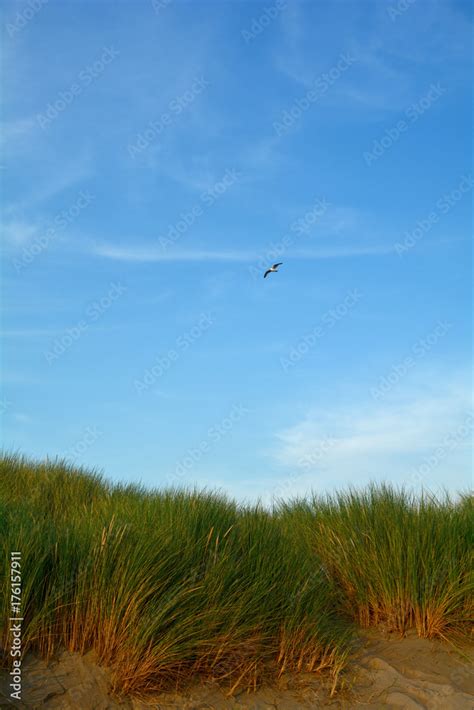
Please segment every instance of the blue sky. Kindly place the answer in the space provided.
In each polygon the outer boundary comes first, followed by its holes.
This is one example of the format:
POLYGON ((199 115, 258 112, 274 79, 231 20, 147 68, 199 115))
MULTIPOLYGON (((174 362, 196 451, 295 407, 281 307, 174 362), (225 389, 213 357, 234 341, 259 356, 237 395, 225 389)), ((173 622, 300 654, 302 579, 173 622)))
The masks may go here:
POLYGON ((269 499, 385 480, 413 488, 464 490, 471 482, 470 274, 473 179, 471 157, 472 19, 469 2, 180 2, 60 2, 3 2, 2 101, 2 438, 4 448, 36 457, 59 456, 102 471, 115 480, 219 488, 242 499, 269 499), (280 272, 262 280, 266 265, 282 261, 280 272))

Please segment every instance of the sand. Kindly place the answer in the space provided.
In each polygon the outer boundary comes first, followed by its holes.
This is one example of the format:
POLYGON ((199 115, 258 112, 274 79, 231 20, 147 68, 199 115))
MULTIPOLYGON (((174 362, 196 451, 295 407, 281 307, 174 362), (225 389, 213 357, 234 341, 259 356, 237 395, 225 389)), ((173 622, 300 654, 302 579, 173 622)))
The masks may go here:
MULTIPOLYGON (((23 702, 9 703, 6 674, 2 672, 0 690, 0 707, 34 708, 76 710, 288 710, 317 708, 375 710, 385 708, 413 710, 474 710, 474 669, 472 663, 446 643, 421 639, 412 634, 402 639, 396 636, 384 636, 378 632, 369 632, 360 637, 359 649, 343 675, 343 687, 334 698, 330 698, 327 682, 322 676, 307 674, 282 678, 276 686, 260 688, 256 693, 241 692, 230 699, 218 688, 211 684, 196 685, 181 693, 163 693, 144 700, 113 697, 109 691, 109 671, 96 665, 92 652, 83 657, 66 652, 48 665, 31 655, 23 663, 23 702)), ((473 659, 474 646, 463 646, 463 653, 473 659)))

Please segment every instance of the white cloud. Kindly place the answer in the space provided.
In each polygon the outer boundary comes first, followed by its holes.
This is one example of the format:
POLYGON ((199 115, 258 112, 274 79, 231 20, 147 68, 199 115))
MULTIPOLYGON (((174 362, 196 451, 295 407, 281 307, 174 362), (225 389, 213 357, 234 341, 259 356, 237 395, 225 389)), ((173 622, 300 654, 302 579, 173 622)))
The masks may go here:
POLYGON ((0 139, 1 145, 9 146, 13 143, 21 143, 25 141, 25 138, 30 136, 38 126, 33 118, 29 117, 8 121, 1 122, 0 139))
POLYGON ((368 245, 366 246, 343 247, 337 248, 323 248, 315 250, 298 250, 294 255, 298 258, 319 260, 321 259, 344 258, 348 258, 360 256, 374 256, 394 253, 394 249, 392 246, 374 245, 372 246, 368 245))
MULTIPOLYGON (((221 251, 209 249, 185 250, 167 250, 161 247, 147 246, 117 246, 107 243, 102 243, 92 247, 91 251, 94 255, 114 260, 133 262, 192 261, 216 261, 239 262, 250 262, 259 260, 262 255, 256 252, 233 250, 221 251)), ((356 256, 376 256, 393 252, 393 247, 375 246, 366 247, 330 248, 324 248, 317 250, 296 250, 285 258, 315 260, 336 258, 348 258, 356 256)))
POLYGON ((38 225, 33 224, 22 221, 13 221, 2 225, 1 229, 2 233, 2 241, 10 245, 17 247, 21 247, 28 243, 37 235, 39 230, 38 225))
POLYGON ((93 254, 115 260, 135 262, 185 261, 249 261, 256 257, 251 252, 236 251, 193 250, 171 251, 166 250, 160 247, 147 246, 129 247, 115 246, 111 244, 101 244, 93 247, 93 254))
POLYGON ((470 469, 470 437, 463 434, 458 437, 454 446, 445 441, 463 429, 471 410, 471 394, 465 378, 438 376, 428 387, 405 383, 381 404, 368 399, 357 406, 353 405, 311 409, 304 419, 276 434, 277 444, 273 455, 278 463, 289 468, 291 472, 288 477, 281 477, 272 494, 305 493, 309 488, 317 489, 345 485, 363 485, 372 480, 385 480, 430 488, 444 484, 460 488, 466 484, 470 469), (436 463, 423 470, 423 476, 416 476, 415 472, 437 450, 436 463))
POLYGON ((20 412, 17 412, 12 415, 15 421, 21 424, 26 424, 30 422, 32 418, 28 415, 24 413, 20 412))
POLYGON ((280 24, 282 32, 282 40, 281 45, 274 54, 274 59, 277 69, 296 82, 306 86, 310 84, 313 76, 304 55, 301 46, 305 36, 305 20, 303 10, 301 3, 291 3, 286 6, 280 17, 280 24))
POLYGON ((408 3, 396 21, 390 18, 389 10, 401 6, 396 0, 387 4, 374 4, 369 22, 360 23, 360 8, 355 4, 345 3, 343 14, 336 5, 324 12, 319 12, 308 3, 292 3, 281 16, 282 39, 275 50, 275 64, 277 69, 298 84, 309 86, 320 73, 328 70, 340 51, 351 52, 357 59, 354 68, 332 87, 327 96, 328 104, 335 106, 343 105, 371 113, 379 121, 380 112, 401 111, 418 98, 422 89, 412 69, 415 62, 420 68, 435 69, 437 80, 452 87, 454 83, 469 81, 468 58, 471 23, 449 3, 408 3), (339 29, 336 46, 330 29, 337 21, 339 29), (458 64, 453 73, 453 62, 458 64))
POLYGON ((36 182, 36 185, 25 198, 4 207, 4 214, 8 215, 20 213, 24 214, 32 209, 42 205, 64 191, 88 178, 92 176, 92 166, 89 157, 85 155, 66 165, 58 165, 53 167, 52 171, 48 171, 48 178, 41 180, 39 178, 35 181, 30 179, 30 184, 36 182))
POLYGON ((23 337, 27 338, 32 337, 42 337, 51 336, 59 333, 62 331, 55 329, 27 328, 25 329, 10 329, 0 330, 0 338, 10 338, 23 337))

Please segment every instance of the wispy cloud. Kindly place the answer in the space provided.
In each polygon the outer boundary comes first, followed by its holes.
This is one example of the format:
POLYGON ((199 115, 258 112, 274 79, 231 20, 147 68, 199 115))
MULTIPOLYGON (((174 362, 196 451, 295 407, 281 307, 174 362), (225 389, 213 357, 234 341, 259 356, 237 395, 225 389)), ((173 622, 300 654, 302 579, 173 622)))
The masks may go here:
MULTIPOLYGON (((55 329, 26 328, 24 329, 8 329, 0 330, 0 339, 11 338, 51 338, 51 337, 64 335, 64 329, 57 328, 55 329)), ((88 325, 88 329, 97 332, 106 332, 126 329, 130 329, 130 323, 124 323, 126 322, 107 325, 88 325)))
POLYGON ((342 79, 327 96, 328 105, 337 106, 342 104, 373 113, 376 120, 380 119, 380 113, 401 111, 415 99, 421 88, 413 71, 413 61, 422 69, 436 70, 436 80, 445 79, 447 83, 469 81, 468 68, 469 39, 472 29, 469 20, 456 10, 454 3, 405 3, 405 11, 400 9, 404 3, 373 4, 370 23, 359 26, 360 10, 355 4, 346 3, 342 15, 336 5, 332 8, 303 3, 291 3, 281 15, 282 40, 275 54, 275 65, 280 72, 300 85, 308 86, 319 72, 327 70, 328 63, 342 49, 357 56, 357 66, 342 79), (338 29, 338 45, 327 41, 327 28, 337 19, 338 29), (398 10, 399 19, 393 21, 390 16, 390 8, 398 10), (452 61, 457 61, 457 70, 454 74, 452 61), (358 32, 353 32, 356 24, 360 27, 358 32))
POLYGON ((313 77, 311 73, 312 69, 305 60, 304 53, 301 49, 301 44, 304 39, 305 33, 305 21, 303 8, 301 3, 291 3, 286 5, 280 17, 280 22, 282 33, 282 45, 275 53, 275 62, 277 69, 296 82, 306 86, 309 85, 313 77))
POLYGON ((39 232, 39 225, 33 224, 23 221, 15 220, 6 224, 2 225, 2 235, 4 243, 16 247, 20 247, 31 241, 39 232))
POLYGON ((10 329, 0 330, 0 338, 24 338, 47 337, 51 336, 59 332, 57 329, 48 329, 29 328, 25 329, 10 329))
MULTIPOLYGON (((431 386, 411 383, 382 404, 362 400, 357 407, 340 405, 323 409, 316 408, 308 412, 304 419, 276 434, 277 445, 274 456, 278 463, 290 468, 293 485, 300 493, 311 487, 318 488, 322 481, 340 485, 349 483, 358 485, 372 479, 385 479, 408 484, 421 482, 409 474, 414 466, 439 448, 448 436, 463 424, 471 408, 470 394, 465 377, 444 375, 433 379, 431 386)), ((447 447, 446 455, 423 483, 427 487, 445 480, 447 475, 460 478, 468 471, 470 450, 470 437, 464 438, 457 447, 447 447)))
MULTIPOLYGON (((199 249, 193 250, 170 251, 159 247, 145 246, 115 246, 111 244, 100 244, 92 247, 92 254, 97 256, 119 261, 138 262, 173 262, 198 261, 250 262, 259 259, 260 254, 252 251, 199 249)), ((346 258, 362 256, 374 256, 387 254, 394 251, 393 247, 377 246, 361 246, 363 247, 332 248, 308 250, 296 250, 290 254, 285 255, 285 259, 303 259, 312 260, 346 258)))
POLYGON ((181 261, 249 261, 256 256, 250 252, 240 251, 189 250, 175 251, 168 251, 159 247, 120 247, 109 244, 104 244, 93 247, 93 252, 95 255, 119 261, 140 262, 181 261))
POLYGON ((17 412, 12 414, 13 419, 17 422, 21 424, 26 424, 31 422, 31 418, 30 416, 26 414, 21 412, 17 412))
POLYGON ((310 260, 346 258, 365 256, 380 256, 394 253, 394 247, 381 245, 369 245, 365 246, 361 246, 334 248, 325 248, 310 250, 299 250, 293 255, 295 258, 308 259, 310 260))
POLYGON ((26 137, 31 135, 36 128, 35 119, 30 117, 28 118, 19 118, 15 120, 5 121, 1 122, 0 139, 0 143, 4 146, 10 147, 12 143, 19 143, 24 142, 26 137))
POLYGON ((41 206, 61 193, 88 178, 92 176, 92 163, 88 156, 84 155, 73 162, 65 165, 57 165, 52 170, 52 175, 45 180, 37 180, 37 186, 32 189, 27 196, 15 202, 10 203, 4 207, 4 215, 10 216, 31 211, 34 208, 41 206))

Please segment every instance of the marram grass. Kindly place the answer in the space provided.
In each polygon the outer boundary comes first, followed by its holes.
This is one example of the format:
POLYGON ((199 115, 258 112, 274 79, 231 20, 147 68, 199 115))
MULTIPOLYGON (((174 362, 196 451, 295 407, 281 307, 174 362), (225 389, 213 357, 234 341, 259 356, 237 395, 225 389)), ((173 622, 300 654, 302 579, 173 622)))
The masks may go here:
POLYGON ((467 630, 472 613, 472 499, 418 500, 387 487, 276 505, 271 513, 259 506, 241 506, 216 493, 181 490, 148 491, 138 486, 111 485, 100 476, 59 462, 33 463, 20 457, 6 456, 0 459, 1 609, 2 623, 0 642, 7 663, 9 600, 10 591, 8 565, 12 549, 22 554, 23 647, 50 657, 64 647, 81 653, 94 649, 100 661, 112 668, 116 691, 141 693, 184 684, 197 675, 218 681, 231 692, 240 687, 249 687, 288 671, 325 672, 335 687, 350 652, 355 622, 362 625, 387 623, 401 632, 413 626, 421 636, 447 637, 467 630))
POLYGON ((420 637, 452 639, 472 631, 474 578, 474 498, 464 494, 455 502, 446 495, 442 500, 426 495, 419 497, 386 485, 372 486, 361 492, 351 490, 323 498, 314 496, 311 500, 301 500, 280 506, 279 515, 282 521, 294 527, 300 537, 305 539, 311 549, 316 551, 330 577, 344 594, 346 610, 361 627, 383 624, 389 630, 402 632, 414 627, 420 637))

